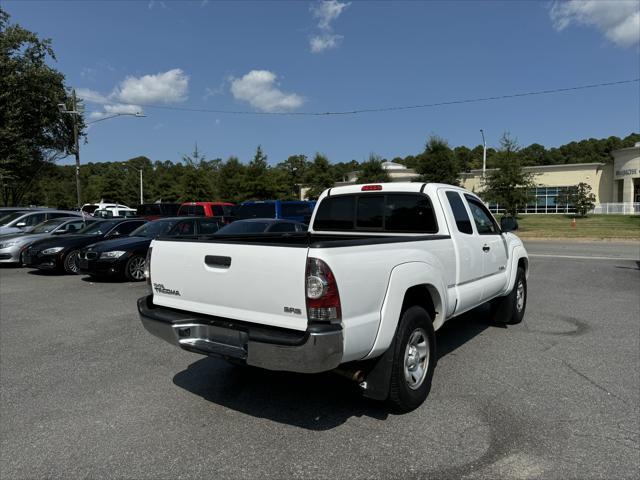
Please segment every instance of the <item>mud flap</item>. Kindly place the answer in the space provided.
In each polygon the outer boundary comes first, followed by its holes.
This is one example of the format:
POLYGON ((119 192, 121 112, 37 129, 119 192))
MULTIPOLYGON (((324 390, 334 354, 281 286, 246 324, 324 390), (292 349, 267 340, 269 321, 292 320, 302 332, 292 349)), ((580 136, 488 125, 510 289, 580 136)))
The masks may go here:
POLYGON ((386 400, 389 395, 391 377, 395 347, 396 342, 394 340, 392 344, 383 355, 374 360, 371 369, 365 378, 366 386, 363 390, 362 394, 367 398, 382 401, 386 400))

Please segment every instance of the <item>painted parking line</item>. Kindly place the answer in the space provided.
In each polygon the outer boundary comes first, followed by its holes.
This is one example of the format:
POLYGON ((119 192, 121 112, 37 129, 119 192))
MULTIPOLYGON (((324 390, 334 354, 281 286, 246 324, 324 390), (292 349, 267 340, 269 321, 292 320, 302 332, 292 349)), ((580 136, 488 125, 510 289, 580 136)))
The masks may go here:
POLYGON ((640 258, 620 257, 591 256, 566 255, 550 254, 533 254, 529 253, 528 256, 531 257, 536 257, 559 258, 571 259, 586 260, 607 260, 630 261, 640 261, 640 258))

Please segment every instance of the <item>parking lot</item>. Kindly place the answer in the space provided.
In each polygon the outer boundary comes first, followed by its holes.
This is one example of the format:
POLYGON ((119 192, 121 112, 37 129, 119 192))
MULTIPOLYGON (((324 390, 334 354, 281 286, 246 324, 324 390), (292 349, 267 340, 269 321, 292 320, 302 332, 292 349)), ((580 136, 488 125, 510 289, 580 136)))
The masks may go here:
POLYGON ((144 331, 136 315, 135 300, 146 293, 144 284, 90 281, 83 277, 45 275, 25 269, 0 269, 0 477, 5 479, 45 477, 76 478, 431 478, 637 478, 640 461, 640 268, 638 244, 528 242, 531 268, 527 312, 523 324, 502 328, 487 324, 482 308, 449 323, 437 334, 439 360, 431 393, 423 407, 404 415, 388 414, 382 405, 361 398, 355 385, 333 373, 308 376, 244 369, 176 349, 144 331))

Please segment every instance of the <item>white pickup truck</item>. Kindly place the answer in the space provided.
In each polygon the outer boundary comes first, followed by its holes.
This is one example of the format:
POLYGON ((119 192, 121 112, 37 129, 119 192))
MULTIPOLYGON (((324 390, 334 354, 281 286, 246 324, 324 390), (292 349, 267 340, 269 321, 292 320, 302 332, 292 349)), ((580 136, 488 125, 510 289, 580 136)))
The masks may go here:
POLYGON ((312 373, 334 370, 359 382, 365 396, 386 401, 397 411, 408 411, 422 404, 429 391, 436 361, 436 332, 446 321, 489 301, 494 322, 517 323, 523 319, 526 303, 528 267, 528 255, 517 235, 503 232, 479 197, 463 189, 443 184, 385 183, 330 188, 320 196, 312 217, 308 232, 232 236, 170 237, 153 240, 147 259, 147 277, 152 293, 138 300, 138 310, 144 327, 153 334, 188 351, 273 370, 312 373))

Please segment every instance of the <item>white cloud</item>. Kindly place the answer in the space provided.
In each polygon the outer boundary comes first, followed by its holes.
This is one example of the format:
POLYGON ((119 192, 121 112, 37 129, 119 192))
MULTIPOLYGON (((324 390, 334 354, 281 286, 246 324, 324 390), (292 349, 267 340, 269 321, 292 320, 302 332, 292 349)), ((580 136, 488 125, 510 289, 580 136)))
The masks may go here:
POLYGON ((554 27, 557 31, 561 31, 573 24, 595 27, 599 30, 610 40, 620 46, 625 47, 632 46, 640 42, 640 2, 635 1, 615 0, 604 1, 600 0, 571 0, 563 2, 556 1, 551 5, 550 16, 554 27))
POLYGON ((315 36, 310 39, 310 48, 312 53, 318 53, 328 49, 332 49, 338 47, 343 37, 342 35, 326 33, 315 36))
POLYGON ((350 3, 342 3, 337 0, 324 0, 309 6, 313 16, 318 21, 317 26, 320 31, 320 33, 309 38, 310 46, 311 53, 319 53, 325 50, 337 48, 343 39, 343 35, 333 34, 332 22, 338 18, 344 9, 350 5, 350 3))
POLYGON ((232 78, 230 90, 232 94, 236 99, 248 102, 251 106, 261 111, 267 112, 290 111, 300 107, 304 103, 304 99, 300 95, 293 93, 284 93, 277 86, 277 76, 272 72, 265 70, 253 70, 239 78, 232 78))
POLYGON ((166 3, 162 0, 149 0, 148 7, 149 10, 151 10, 157 5, 158 5, 164 9, 168 8, 167 7, 166 3))
POLYGON ((144 113, 140 104, 163 104, 181 102, 187 99, 189 77, 180 69, 173 69, 166 72, 138 77, 128 76, 110 94, 106 95, 91 89, 81 88, 76 90, 77 95, 85 101, 102 105, 104 110, 91 112, 90 118, 97 119, 116 114, 127 114, 144 113))
POLYGON ((94 90, 83 88, 77 88, 76 91, 77 96, 87 102, 103 104, 109 101, 107 97, 94 90))
POLYGON ((314 17, 318 19, 318 27, 322 29, 331 29, 331 22, 338 18, 342 12, 351 3, 342 3, 336 0, 324 0, 326 1, 321 1, 311 6, 310 9, 314 17))
POLYGON ((115 98, 124 103, 174 103, 183 101, 187 99, 187 94, 189 78, 181 69, 173 69, 166 72, 153 75, 145 75, 141 77, 136 77, 130 76, 126 78, 120 84, 114 91, 112 95, 115 98))
POLYGON ((113 115, 123 114, 132 115, 139 114, 143 114, 143 110, 141 106, 128 104, 108 104, 104 106, 104 111, 95 111, 90 114, 90 118, 94 119, 98 119, 113 115))

